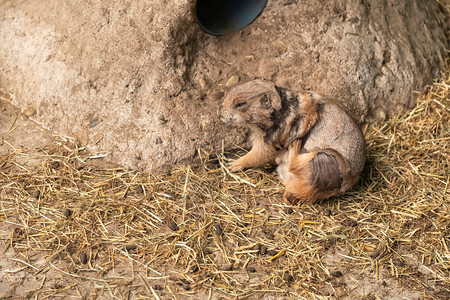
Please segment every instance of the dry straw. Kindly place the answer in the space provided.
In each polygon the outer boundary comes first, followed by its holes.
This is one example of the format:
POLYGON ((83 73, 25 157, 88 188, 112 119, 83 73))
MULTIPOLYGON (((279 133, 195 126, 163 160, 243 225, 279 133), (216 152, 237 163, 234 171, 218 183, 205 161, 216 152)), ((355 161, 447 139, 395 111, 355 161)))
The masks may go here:
MULTIPOLYGON (((390 282, 411 293, 432 299, 448 299, 450 295, 449 170, 450 149, 449 102, 450 75, 445 74, 444 79, 432 85, 427 93, 418 97, 417 104, 412 111, 384 122, 376 123, 366 128, 368 160, 362 179, 356 187, 345 195, 318 204, 287 207, 282 202, 283 187, 270 167, 231 174, 226 166, 232 154, 222 153, 215 155, 199 150, 200 164, 161 175, 143 173, 117 168, 98 167, 91 155, 60 137, 57 148, 40 150, 41 166, 32 168, 19 164, 15 158, 27 158, 30 154, 17 149, 5 157, 0 157, 0 214, 1 252, 11 258, 11 268, 0 270, 1 280, 13 284, 18 277, 37 281, 29 290, 16 286, 8 291, 0 291, 0 297, 52 298, 71 295, 75 297, 115 299, 142 298, 164 299, 205 298, 239 299, 263 297, 313 299, 333 299, 352 295, 367 280, 383 286, 390 282)), ((377 298, 376 292, 363 292, 359 294, 373 299, 377 298)))

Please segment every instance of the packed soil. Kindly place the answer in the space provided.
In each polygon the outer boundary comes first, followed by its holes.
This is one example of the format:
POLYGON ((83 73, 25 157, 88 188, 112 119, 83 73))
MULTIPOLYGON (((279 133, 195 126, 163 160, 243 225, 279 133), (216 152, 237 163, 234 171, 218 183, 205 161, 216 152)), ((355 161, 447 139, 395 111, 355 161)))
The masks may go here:
POLYGON ((214 152, 246 145, 246 130, 229 128, 220 121, 216 113, 222 96, 231 86, 256 78, 270 79, 278 85, 298 91, 311 90, 336 99, 349 109, 360 123, 386 119, 411 109, 415 104, 415 91, 423 91, 445 66, 449 27, 448 8, 443 0, 371 1, 337 0, 331 1, 301 0, 271 0, 260 17, 242 31, 220 37, 209 36, 201 31, 192 13, 195 1, 164 0, 152 1, 109 0, 35 1, 1 0, 0 5, 0 86, 16 96, 11 102, 23 111, 31 107, 36 112, 29 117, 58 135, 75 138, 94 155, 106 155, 107 160, 141 171, 169 171, 174 165, 182 166, 199 160, 198 149, 214 152))
POLYGON ((0 299, 47 298, 118 299, 384 299, 450 299, 450 221, 449 216, 450 150, 449 146, 450 126, 450 77, 447 73, 417 99, 415 107, 406 114, 364 127, 368 148, 368 160, 360 182, 345 195, 310 205, 300 204, 291 208, 282 203, 283 188, 270 165, 237 173, 230 172, 227 167, 229 160, 243 154, 244 150, 230 153, 198 150, 199 163, 161 174, 134 171, 107 163, 104 156, 91 154, 73 138, 53 135, 39 128, 10 104, 11 96, 3 93, 0 105, 0 143, 0 299))

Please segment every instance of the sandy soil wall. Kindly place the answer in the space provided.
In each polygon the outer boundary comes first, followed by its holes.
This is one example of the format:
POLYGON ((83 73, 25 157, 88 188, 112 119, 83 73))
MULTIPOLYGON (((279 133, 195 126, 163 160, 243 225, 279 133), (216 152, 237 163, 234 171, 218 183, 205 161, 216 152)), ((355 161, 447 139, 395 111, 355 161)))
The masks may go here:
POLYGON ((448 28, 447 19, 435 0, 386 1, 297 1, 293 0, 271 1, 261 17, 241 32, 220 38, 205 35, 197 26, 192 15, 193 2, 169 0, 147 1, 108 0, 72 1, 22 1, 4 0, 0 4, 0 87, 15 94, 13 104, 24 110, 32 107, 37 111, 31 118, 54 132, 78 138, 81 144, 96 153, 106 153, 112 161, 134 168, 163 170, 175 163, 191 162, 199 148, 214 151, 221 149, 223 139, 226 147, 245 144, 246 136, 243 130, 231 130, 222 124, 215 113, 223 93, 231 84, 258 77, 272 80, 280 85, 297 89, 309 89, 335 97, 352 111, 360 122, 381 119, 413 106, 413 91, 421 90, 437 76, 444 63, 448 41, 445 34, 448 28))

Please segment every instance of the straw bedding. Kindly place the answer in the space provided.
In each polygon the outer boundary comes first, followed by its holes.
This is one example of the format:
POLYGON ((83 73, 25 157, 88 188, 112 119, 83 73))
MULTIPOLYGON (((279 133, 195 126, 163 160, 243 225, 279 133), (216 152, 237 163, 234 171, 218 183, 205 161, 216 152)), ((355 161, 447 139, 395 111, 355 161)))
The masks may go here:
POLYGON ((161 175, 137 172, 107 165, 67 138, 57 137, 57 146, 32 154, 42 161, 39 167, 29 167, 18 162, 32 157, 30 153, 16 149, 0 159, 0 250, 12 263, 9 269, 0 270, 2 282, 17 283, 17 278, 35 280, 28 289, 19 286, 0 292, 2 298, 30 297, 35 298, 73 297, 107 299, 143 298, 164 299, 254 299, 263 297, 313 299, 359 298, 368 299, 397 299, 396 295, 415 298, 446 299, 450 298, 449 165, 450 158, 449 95, 450 79, 448 73, 417 98, 417 107, 403 115, 365 127, 368 150, 368 161, 360 182, 347 194, 320 203, 290 207, 282 203, 283 187, 270 166, 231 174, 226 166, 233 153, 207 153, 199 149, 199 164, 161 175))

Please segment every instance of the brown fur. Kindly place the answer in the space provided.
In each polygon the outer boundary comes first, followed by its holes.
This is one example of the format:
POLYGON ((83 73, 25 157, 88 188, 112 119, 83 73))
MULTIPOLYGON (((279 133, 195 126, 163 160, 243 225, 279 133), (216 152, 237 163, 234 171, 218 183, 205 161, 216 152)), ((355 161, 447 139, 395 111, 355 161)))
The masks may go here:
POLYGON ((365 160, 365 144, 363 135, 355 122, 340 106, 337 102, 323 97, 315 93, 298 93, 276 86, 270 82, 262 80, 254 80, 232 88, 224 98, 219 110, 219 114, 223 121, 247 127, 251 130, 252 148, 248 153, 230 164, 230 170, 237 171, 246 168, 256 166, 275 159, 278 165, 278 172, 286 187, 284 198, 289 204, 294 204, 298 201, 308 202, 320 200, 346 192, 357 180, 362 170, 365 160))

